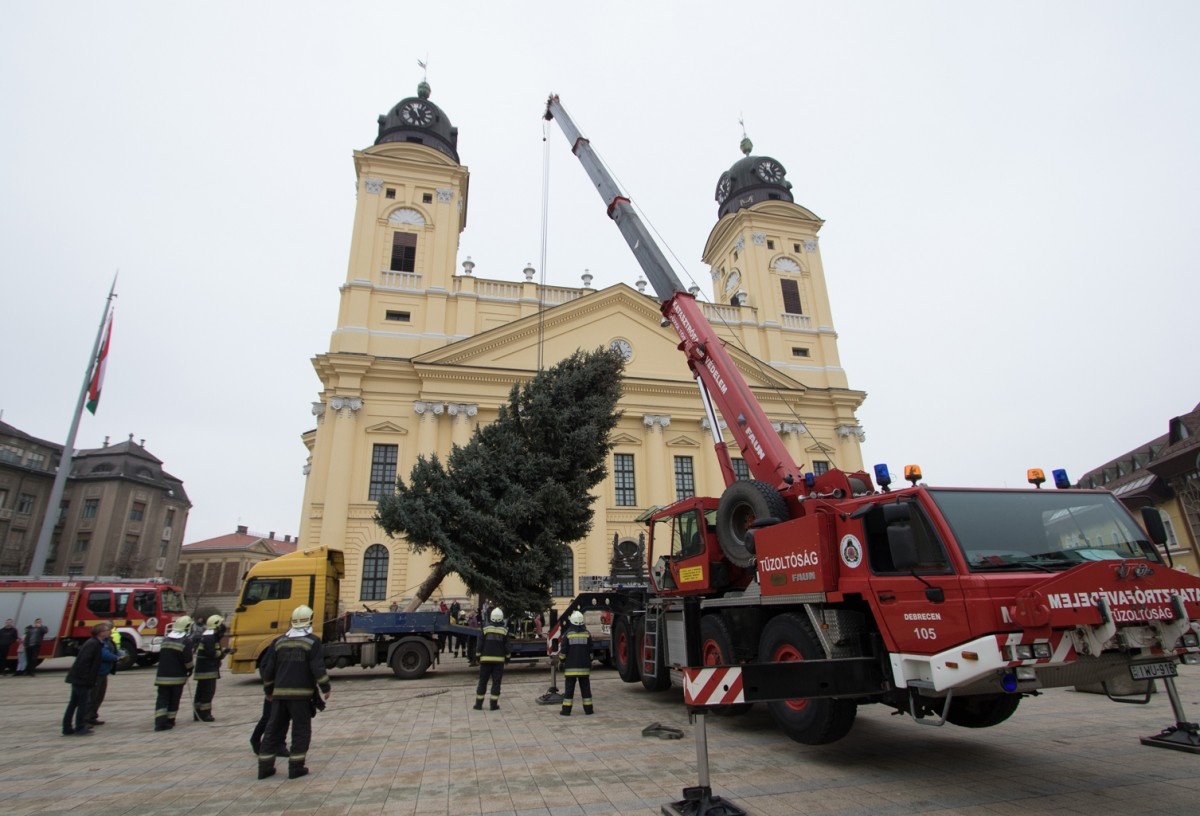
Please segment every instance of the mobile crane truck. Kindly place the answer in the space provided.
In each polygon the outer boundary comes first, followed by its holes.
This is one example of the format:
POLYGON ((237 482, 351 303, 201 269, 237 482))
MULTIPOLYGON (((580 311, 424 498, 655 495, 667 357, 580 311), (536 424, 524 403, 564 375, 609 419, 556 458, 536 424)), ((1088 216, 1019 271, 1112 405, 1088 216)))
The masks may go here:
MULTIPOLYGON (((1070 489, 1064 473, 1056 482, 1061 490, 926 487, 915 465, 905 474, 912 485, 894 490, 886 466, 876 466, 873 474, 833 470, 814 476, 797 466, 695 299, 679 281, 652 237, 555 96, 549 97, 544 118, 557 120, 655 291, 697 384, 726 486, 721 497, 691 497, 649 513, 648 587, 582 594, 567 607, 611 611, 613 661, 623 679, 656 691, 683 684, 688 704, 724 704, 723 713, 743 712, 753 700, 766 701, 775 722, 792 740, 811 745, 835 742, 850 732, 859 706, 875 702, 909 714, 917 723, 984 728, 1009 719, 1023 698, 1057 687, 1175 677, 1178 663, 1200 664, 1200 579, 1171 569, 1127 510, 1107 491, 1070 489), (705 667, 735 667, 727 683, 711 678, 706 688, 687 687, 684 605, 688 598, 700 598, 700 652, 705 667), (752 477, 737 480, 716 414, 720 411, 752 477)), ((1142 515, 1155 543, 1165 542, 1161 517, 1152 509, 1142 515)), ((1172 680, 1167 683, 1179 722, 1185 725, 1172 680)))

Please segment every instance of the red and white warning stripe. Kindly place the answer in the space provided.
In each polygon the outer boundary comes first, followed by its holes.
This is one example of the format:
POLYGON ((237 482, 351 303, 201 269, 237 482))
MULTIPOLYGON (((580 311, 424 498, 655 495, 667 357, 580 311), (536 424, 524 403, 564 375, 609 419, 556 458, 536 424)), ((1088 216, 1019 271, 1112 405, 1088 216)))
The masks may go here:
POLYGON ((693 706, 737 704, 745 702, 743 687, 742 671, 741 667, 711 667, 707 668, 683 668, 685 704, 693 706))

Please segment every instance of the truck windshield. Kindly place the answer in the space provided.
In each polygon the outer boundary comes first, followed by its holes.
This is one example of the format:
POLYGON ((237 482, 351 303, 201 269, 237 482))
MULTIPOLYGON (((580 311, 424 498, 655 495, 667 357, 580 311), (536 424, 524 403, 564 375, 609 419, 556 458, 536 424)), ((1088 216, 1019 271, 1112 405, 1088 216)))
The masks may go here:
POLYGON ((1145 534, 1111 494, 1066 491, 969 491, 932 489, 928 492, 949 525, 971 569, 977 571, 1065 569, 1087 561, 1134 558, 1146 558, 1156 562, 1161 560, 1145 534))

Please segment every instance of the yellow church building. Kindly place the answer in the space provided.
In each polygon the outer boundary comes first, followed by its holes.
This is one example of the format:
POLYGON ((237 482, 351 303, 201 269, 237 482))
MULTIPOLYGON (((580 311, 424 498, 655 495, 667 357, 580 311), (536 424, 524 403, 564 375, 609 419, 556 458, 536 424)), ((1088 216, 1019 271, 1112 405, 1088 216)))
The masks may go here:
MULTIPOLYGON (((313 410, 317 425, 302 436, 309 453, 298 546, 327 546, 345 551, 346 574, 340 600, 345 609, 402 607, 431 570, 432 555, 416 555, 373 523, 377 499, 392 492, 397 477, 406 479, 419 455, 446 457, 454 444, 465 445, 476 427, 494 420, 511 387, 579 349, 615 346, 627 357, 619 426, 614 434, 608 479, 598 487, 592 532, 563 552, 570 577, 552 589, 560 607, 579 590, 581 578, 609 575, 615 548, 630 553, 643 541, 644 526, 637 518, 648 508, 694 494, 719 495, 724 488, 697 386, 631 256, 629 282, 595 290, 585 274, 582 288, 542 287, 529 267, 509 280, 475 278, 471 260, 457 261, 459 237, 467 222, 469 172, 457 153, 457 132, 422 81, 416 96, 403 99, 380 119, 376 143, 353 154, 358 194, 347 269, 329 349, 312 360, 322 386, 313 410)), ((785 169, 777 159, 753 155, 747 139, 741 159, 719 176, 717 219, 703 252, 719 302, 703 308, 798 464, 817 474, 831 467, 860 470, 863 432, 855 414, 866 394, 849 388, 840 361, 818 240, 822 220, 794 202, 785 169)), ((471 603, 462 582, 451 574, 433 598, 471 603)))

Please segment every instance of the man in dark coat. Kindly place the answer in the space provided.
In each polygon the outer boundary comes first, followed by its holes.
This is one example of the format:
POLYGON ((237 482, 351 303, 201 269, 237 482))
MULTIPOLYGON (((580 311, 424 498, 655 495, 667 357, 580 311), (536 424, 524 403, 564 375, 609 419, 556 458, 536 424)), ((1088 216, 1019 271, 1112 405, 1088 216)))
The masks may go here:
POLYGON ((0 628, 0 670, 5 674, 15 670, 16 658, 8 658, 13 646, 19 640, 20 634, 15 626, 12 618, 6 620, 4 626, 0 628))
POLYGON ((66 677, 66 682, 71 685, 71 697, 63 717, 62 726, 62 734, 82 736, 93 734, 94 729, 85 723, 90 711, 90 695, 99 675, 102 657, 102 639, 106 637, 111 624, 104 622, 92 626, 92 635, 82 645, 74 662, 66 677))
POLYGON ((25 676, 34 677, 42 644, 48 632, 48 628, 43 622, 41 618, 36 618, 33 624, 26 627, 24 639, 26 658, 25 676))

